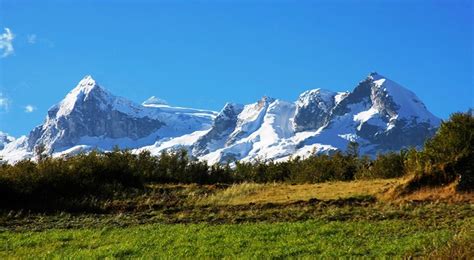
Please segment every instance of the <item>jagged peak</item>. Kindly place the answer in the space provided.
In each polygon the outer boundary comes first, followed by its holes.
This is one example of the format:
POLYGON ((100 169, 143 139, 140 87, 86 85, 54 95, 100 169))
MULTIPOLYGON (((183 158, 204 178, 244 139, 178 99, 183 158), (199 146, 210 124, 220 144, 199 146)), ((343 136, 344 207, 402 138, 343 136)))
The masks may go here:
POLYGON ((242 112, 244 106, 240 104, 227 102, 220 112, 218 114, 216 118, 218 120, 220 120, 238 116, 239 113, 242 112))
POLYGON ((242 109, 243 107, 243 105, 241 104, 231 102, 227 102, 224 106, 222 110, 219 112, 221 113, 225 111, 234 110, 242 109))
POLYGON ((376 72, 371 72, 368 76, 359 82, 359 83, 350 94, 351 96, 355 96, 355 99, 358 100, 368 97, 370 97, 371 93, 375 90, 379 88, 387 79, 387 78, 376 72))
POLYGON ((367 78, 358 85, 351 94, 352 95, 356 94, 360 97, 366 96, 370 98, 374 104, 374 108, 380 110, 381 107, 390 107, 398 116, 398 118, 416 118, 420 121, 428 121, 436 125, 439 123, 439 119, 428 111, 423 102, 417 97, 415 93, 396 82, 376 72, 371 72, 367 78))
POLYGON ((259 101, 260 102, 270 103, 276 100, 275 98, 264 95, 259 101))
POLYGON ((326 89, 320 88, 315 88, 317 89, 312 89, 304 91, 304 92, 299 95, 300 98, 307 96, 311 96, 326 95, 333 95, 334 93, 335 92, 326 89))
POLYGON ((264 96, 257 102, 257 106, 260 108, 264 107, 275 101, 277 99, 264 95, 266 96, 264 96))
POLYGON ((367 77, 368 80, 375 81, 384 79, 388 79, 388 78, 376 72, 371 72, 367 77))
POLYGON ((73 88, 59 104, 60 105, 53 106, 48 113, 51 116, 55 115, 56 116, 63 116, 68 114, 72 111, 76 104, 78 100, 85 100, 93 93, 99 93, 103 96, 113 96, 101 87, 91 75, 87 75, 79 81, 75 88, 73 88), (55 114, 53 110, 58 110, 55 114))
POLYGON ((80 92, 87 93, 91 92, 94 88, 100 88, 100 87, 93 77, 91 75, 87 75, 80 80, 78 84, 70 93, 73 92, 80 92))
POLYGON ((332 91, 320 88, 316 88, 316 89, 307 90, 301 94, 300 95, 296 103, 298 107, 303 107, 307 106, 311 103, 316 101, 318 103, 322 101, 327 104, 333 103, 334 101, 334 97, 336 93, 332 91))

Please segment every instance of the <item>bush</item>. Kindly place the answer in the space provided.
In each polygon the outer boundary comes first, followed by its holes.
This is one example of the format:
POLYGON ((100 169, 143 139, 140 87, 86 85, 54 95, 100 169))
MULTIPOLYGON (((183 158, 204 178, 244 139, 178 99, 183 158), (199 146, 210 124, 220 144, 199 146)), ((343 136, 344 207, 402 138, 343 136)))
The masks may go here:
POLYGON ((358 171, 356 175, 356 179, 363 179, 386 178, 393 178, 400 177, 404 174, 405 170, 404 163, 404 158, 405 152, 397 153, 392 152, 385 154, 379 154, 376 159, 370 162, 364 163, 364 166, 358 171))
POLYGON ((405 164, 407 169, 413 176, 406 188, 410 190, 416 189, 422 186, 434 186, 445 185, 453 182, 459 179, 458 189, 463 190, 470 191, 474 190, 474 176, 473 172, 474 166, 474 118, 472 114, 468 113, 454 113, 448 121, 442 123, 436 135, 426 143, 423 151, 409 153, 405 164))

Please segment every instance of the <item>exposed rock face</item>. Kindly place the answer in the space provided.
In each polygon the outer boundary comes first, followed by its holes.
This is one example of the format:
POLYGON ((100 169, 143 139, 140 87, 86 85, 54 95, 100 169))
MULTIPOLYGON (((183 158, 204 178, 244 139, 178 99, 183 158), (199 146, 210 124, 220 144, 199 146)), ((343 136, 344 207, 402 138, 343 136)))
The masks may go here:
POLYGON ((196 142, 193 146, 193 155, 200 156, 208 153, 211 151, 215 150, 216 147, 220 147, 227 142, 229 136, 237 126, 238 116, 243 110, 243 106, 239 104, 227 103, 215 119, 211 129, 196 142))
POLYGON ((299 98, 296 102, 296 113, 294 119, 294 126, 296 131, 315 130, 323 126, 328 123, 329 118, 331 110, 335 107, 335 99, 336 93, 329 91, 320 89, 316 89, 307 91, 301 94, 299 98))

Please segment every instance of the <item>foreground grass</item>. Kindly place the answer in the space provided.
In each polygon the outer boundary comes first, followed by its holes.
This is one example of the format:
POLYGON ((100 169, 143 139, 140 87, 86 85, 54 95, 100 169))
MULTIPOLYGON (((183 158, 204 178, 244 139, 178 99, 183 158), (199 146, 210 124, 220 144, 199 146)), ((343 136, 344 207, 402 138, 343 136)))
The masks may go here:
POLYGON ((370 222, 366 221, 332 222, 310 221, 287 223, 256 223, 213 225, 201 224, 157 224, 136 226, 124 228, 106 228, 67 230, 55 229, 38 232, 15 232, 7 231, 0 234, 0 257, 103 257, 107 256, 124 257, 152 256, 165 257, 264 257, 307 256, 392 256, 423 255, 433 249, 443 247, 455 234, 455 228, 463 223, 454 223, 450 226, 426 226, 420 223, 395 220, 370 222))
POLYGON ((431 258, 444 259, 450 258, 451 259, 474 259, 474 247, 473 249, 474 241, 474 222, 472 218, 471 221, 466 221, 461 227, 460 231, 454 236, 453 240, 449 241, 447 245, 443 247, 437 249, 429 255, 431 258))

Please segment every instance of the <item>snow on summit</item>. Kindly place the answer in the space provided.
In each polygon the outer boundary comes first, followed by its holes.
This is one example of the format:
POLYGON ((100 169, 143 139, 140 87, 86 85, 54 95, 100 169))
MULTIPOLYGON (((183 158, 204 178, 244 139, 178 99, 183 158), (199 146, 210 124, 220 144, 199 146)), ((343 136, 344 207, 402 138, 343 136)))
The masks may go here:
POLYGON ((372 72, 351 91, 335 92, 319 88, 305 91, 293 102, 264 97, 254 103, 245 105, 227 103, 220 112, 191 108, 170 106, 162 99, 152 96, 141 104, 137 104, 125 98, 116 96, 104 89, 89 75, 85 77, 67 94, 63 100, 49 110, 45 122, 32 130, 28 135, 17 139, 5 138, 0 151, 0 156, 10 162, 33 157, 35 146, 42 144, 55 156, 86 152, 92 149, 109 150, 115 146, 132 149, 137 152, 147 150, 158 156, 163 150, 187 149, 194 157, 214 163, 236 160, 251 161, 257 158, 267 160, 285 160, 293 156, 307 156, 313 153, 329 153, 346 148, 349 141, 358 141, 363 154, 373 155, 406 147, 420 147, 426 139, 434 134, 440 123, 439 119, 429 112, 421 100, 412 92, 386 77, 372 72))
POLYGON ((78 100, 84 97, 91 92, 92 89, 98 86, 94 79, 90 75, 86 75, 78 84, 74 89, 72 89, 60 103, 58 113, 57 111, 57 116, 63 116, 68 114, 72 111, 78 100))
POLYGON ((168 105, 168 103, 164 100, 154 96, 152 96, 146 100, 142 103, 143 106, 147 106, 164 105, 168 105))
POLYGON ((403 87, 397 83, 383 76, 376 73, 372 73, 369 77, 374 81, 375 88, 383 90, 386 94, 392 98, 394 102, 398 105, 398 116, 409 118, 417 118, 418 120, 435 123, 440 123, 440 119, 436 117, 430 112, 429 112, 423 102, 411 91, 403 87))

